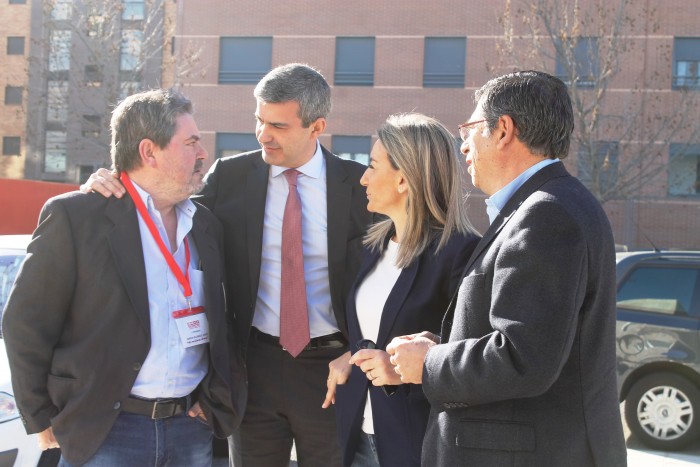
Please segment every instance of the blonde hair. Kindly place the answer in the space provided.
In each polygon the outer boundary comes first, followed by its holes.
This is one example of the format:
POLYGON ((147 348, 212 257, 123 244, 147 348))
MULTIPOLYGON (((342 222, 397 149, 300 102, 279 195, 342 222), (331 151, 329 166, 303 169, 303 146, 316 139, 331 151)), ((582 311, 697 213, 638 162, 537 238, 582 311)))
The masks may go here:
MULTIPOLYGON (((465 178, 456 154, 456 141, 452 134, 437 120, 419 113, 407 113, 391 115, 378 130, 378 137, 387 152, 391 165, 402 173, 408 185, 408 195, 406 204, 407 216, 406 228, 398 250, 397 266, 403 268, 409 266, 438 237, 437 252, 445 246, 452 235, 457 232, 464 234, 475 231, 467 216, 465 203, 466 193, 465 178)), ((374 224, 369 228, 363 244, 372 250, 383 251, 386 238, 394 232, 394 224, 389 218, 374 224)))

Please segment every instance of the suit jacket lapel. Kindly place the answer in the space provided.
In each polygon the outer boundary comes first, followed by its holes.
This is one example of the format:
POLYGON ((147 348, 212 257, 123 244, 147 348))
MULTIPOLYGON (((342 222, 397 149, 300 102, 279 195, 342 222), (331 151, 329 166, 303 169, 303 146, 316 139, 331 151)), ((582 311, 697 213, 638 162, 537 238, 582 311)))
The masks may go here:
MULTIPOLYGON (((374 267, 379 258, 379 254, 365 250, 364 251, 363 260, 361 263, 360 268, 352 286, 348 298, 348 308, 347 312, 348 332, 351 338, 360 336, 362 335, 356 310, 355 299, 357 289, 371 269, 374 267)), ((351 346, 355 342, 350 342, 351 346)))
MULTIPOLYGON (((199 210, 204 208, 198 206, 193 220, 193 224, 191 232, 193 240, 196 245, 200 260, 203 265, 215 265, 222 260, 218 255, 218 250, 215 238, 207 233, 209 225, 207 221, 201 216, 199 210)), ((211 266, 203 268, 205 297, 206 302, 205 311, 210 328, 219 325, 223 325, 217 321, 224 314, 215 312, 213 307, 209 306, 217 302, 214 299, 222 286, 218 272, 218 268, 211 266)))
POLYGON ((256 303, 259 281, 261 264, 264 218, 267 191, 269 172, 269 166, 260 158, 253 163, 254 167, 247 175, 246 188, 246 216, 245 223, 247 231, 247 236, 246 243, 248 250, 249 278, 251 299, 253 304, 256 303))
MULTIPOLYGON (((352 186, 348 180, 348 176, 339 160, 322 147, 326 163, 327 215, 329 282, 333 307, 338 321, 343 318, 343 314, 337 308, 344 305, 342 294, 342 279, 344 275, 345 260, 347 248, 347 236, 350 210, 351 206, 352 186)), ((342 330, 345 323, 338 322, 342 330)))
POLYGON ((383 348, 387 345, 391 330, 400 310, 402 307, 417 275, 419 267, 419 260, 416 260, 409 266, 402 270, 387 299, 382 312, 379 330, 376 344, 378 348, 383 348))
MULTIPOLYGON (((480 240, 465 267, 463 277, 467 275, 476 261, 506 225, 524 202, 526 200, 550 179, 569 175, 561 162, 558 162, 547 166, 538 171, 523 184, 512 196, 487 230, 481 240, 480 240)), ((456 295, 447 309, 443 320, 441 334, 445 343, 450 334, 456 303, 456 295)))
POLYGON ((105 211, 105 216, 113 222, 114 227, 108 235, 108 240, 114 262, 133 308, 150 339, 150 320, 146 274, 137 212, 131 199, 127 196, 122 199, 111 198, 108 202, 105 211))
MULTIPOLYGON (((402 270, 387 299, 384 305, 380 320, 380 324, 376 343, 378 348, 383 348, 386 346, 390 332, 397 317, 403 305, 417 275, 419 267, 419 261, 416 261, 408 267, 402 270)), ((349 305, 350 309, 356 312, 348 312, 348 327, 359 335, 361 335, 359 323, 354 302, 357 289, 372 269, 375 267, 381 256, 379 252, 375 251, 369 252, 365 250, 365 256, 350 294, 349 299, 350 303, 349 305)))
POLYGON ((465 268, 465 273, 468 271, 476 260, 487 247, 495 238, 512 217, 525 200, 535 192, 545 183, 552 178, 564 176, 568 175, 562 163, 558 162, 545 167, 538 171, 523 184, 512 196, 487 230, 472 254, 465 268))

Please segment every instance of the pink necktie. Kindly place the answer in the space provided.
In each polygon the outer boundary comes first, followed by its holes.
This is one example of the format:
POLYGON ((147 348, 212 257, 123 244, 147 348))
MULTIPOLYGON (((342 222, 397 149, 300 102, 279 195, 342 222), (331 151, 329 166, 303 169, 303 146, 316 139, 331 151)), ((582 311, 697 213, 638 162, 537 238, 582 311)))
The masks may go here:
POLYGON ((301 202, 297 189, 297 178, 300 173, 292 168, 283 172, 289 184, 289 191, 284 212, 282 231, 281 299, 280 304, 280 344, 295 358, 310 341, 304 271, 302 244, 302 217, 301 202))

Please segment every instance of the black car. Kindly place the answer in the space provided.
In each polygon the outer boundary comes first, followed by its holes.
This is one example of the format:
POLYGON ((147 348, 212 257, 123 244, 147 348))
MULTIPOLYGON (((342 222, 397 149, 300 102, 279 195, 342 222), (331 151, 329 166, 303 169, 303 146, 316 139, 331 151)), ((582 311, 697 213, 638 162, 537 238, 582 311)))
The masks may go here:
POLYGON ((622 253, 617 253, 617 364, 620 399, 625 401, 625 418, 632 433, 649 447, 662 450, 678 450, 699 437, 700 431, 700 251, 655 251, 622 253))

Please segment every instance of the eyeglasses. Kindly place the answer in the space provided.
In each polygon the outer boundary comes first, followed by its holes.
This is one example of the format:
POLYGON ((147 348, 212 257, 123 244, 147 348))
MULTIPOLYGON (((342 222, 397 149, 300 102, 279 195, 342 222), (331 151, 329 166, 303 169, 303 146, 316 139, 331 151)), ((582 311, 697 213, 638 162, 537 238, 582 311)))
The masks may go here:
POLYGON ((487 119, 481 119, 483 120, 479 120, 470 122, 466 122, 459 125, 458 126, 459 134, 462 141, 465 141, 468 136, 468 132, 470 128, 474 125, 487 121, 487 119))

